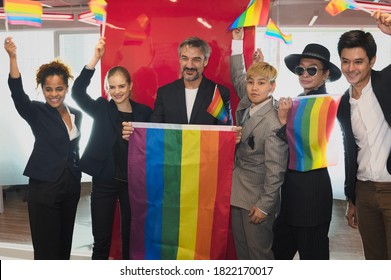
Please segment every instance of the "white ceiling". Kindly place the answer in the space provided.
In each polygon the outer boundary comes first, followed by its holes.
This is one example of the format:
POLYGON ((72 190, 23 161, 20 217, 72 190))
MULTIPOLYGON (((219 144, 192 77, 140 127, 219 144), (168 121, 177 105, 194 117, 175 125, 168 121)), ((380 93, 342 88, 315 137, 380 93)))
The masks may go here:
POLYGON ((79 6, 83 6, 83 5, 87 6, 90 0, 43 0, 39 1, 40 0, 35 0, 33 1, 38 1, 45 5, 56 7, 60 7, 79 6))
MULTIPOLYGON (((351 10, 347 10, 333 17, 324 10, 329 0, 271 0, 270 7, 270 16, 279 26, 286 27, 307 27, 314 15, 319 16, 312 27, 376 27, 375 23, 368 13, 361 11, 351 10)), ((88 2, 91 0, 41 0, 40 3, 45 4, 44 9, 45 12, 55 12, 74 13, 76 18, 79 13, 88 11, 88 2), (46 6, 51 6, 51 8, 46 6)), ((366 1, 355 1, 359 3, 381 3, 391 10, 391 0, 370 0, 366 1)), ((43 28, 51 28, 64 27, 65 23, 51 22, 45 21, 43 28)), ((92 27, 87 24, 78 22, 76 19, 74 22, 67 22, 66 27, 92 27)), ((27 27, 17 26, 12 26, 13 29, 24 29, 27 27)), ((191 1, 189 0, 177 0, 180 1, 191 1)), ((227 0, 228 2, 237 0, 227 0)), ((125 2, 130 0, 121 0, 125 2)))
MULTIPOLYGON (((346 10, 336 16, 332 16, 324 10, 329 1, 321 0, 272 0, 273 2, 271 12, 272 19, 281 26, 307 27, 314 15, 318 16, 313 26, 316 27, 360 27, 377 26, 368 13, 358 10, 346 10)), ((378 1, 374 0, 370 1, 355 1, 359 3, 374 4, 384 3, 382 5, 391 5, 391 0, 382 0, 378 1)))

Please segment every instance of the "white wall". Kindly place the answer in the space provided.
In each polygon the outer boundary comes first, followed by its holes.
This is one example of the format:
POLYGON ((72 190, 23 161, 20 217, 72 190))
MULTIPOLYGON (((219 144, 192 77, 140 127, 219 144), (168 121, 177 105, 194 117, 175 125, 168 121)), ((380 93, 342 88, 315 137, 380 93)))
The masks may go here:
MULTIPOLYGON (((93 31, 88 34, 79 34, 62 36, 61 32, 39 30, 37 31, 12 31, 10 36, 12 36, 17 46, 18 60, 23 82, 24 88, 26 92, 32 100, 44 100, 39 88, 36 91, 35 77, 36 71, 41 64, 47 63, 55 58, 55 53, 59 54, 60 58, 71 67, 75 78, 79 74, 84 64, 88 62, 93 52, 96 43, 99 37, 99 33, 93 31), (58 49, 54 47, 58 45, 58 49)), ((27 184, 28 178, 22 175, 33 145, 34 139, 30 128, 27 124, 17 113, 10 95, 10 91, 8 87, 9 61, 6 51, 2 48, 0 51, 0 83, 0 131, 1 135, 0 140, 0 185, 8 185, 27 184)), ((84 148, 89 135, 92 121, 88 116, 84 114, 82 128, 81 153, 84 148)), ((91 95, 95 98, 101 95, 100 86, 100 68, 98 67, 90 87, 91 91, 91 95)), ((71 106, 77 107, 70 96, 70 90, 69 95, 65 102, 71 106)), ((83 181, 89 180, 88 176, 83 175, 83 181)), ((0 40, 4 40, 5 36, 0 40)))

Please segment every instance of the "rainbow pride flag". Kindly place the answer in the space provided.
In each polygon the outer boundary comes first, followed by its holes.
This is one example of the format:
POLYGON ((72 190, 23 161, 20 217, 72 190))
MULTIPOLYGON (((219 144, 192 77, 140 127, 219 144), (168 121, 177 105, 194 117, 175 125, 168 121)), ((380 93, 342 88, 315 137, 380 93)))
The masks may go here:
POLYGON ((133 123, 134 133, 129 139, 128 173, 129 193, 131 209, 130 259, 224 259, 226 255, 229 225, 230 201, 235 145, 235 134, 231 127, 223 126, 159 124, 152 123, 133 123))
POLYGON ((325 8, 326 11, 333 16, 334 16, 342 12, 347 9, 355 9, 357 8, 357 4, 355 1, 351 0, 331 0, 327 6, 325 8))
POLYGON ((106 17, 107 13, 106 12, 107 2, 103 0, 91 0, 88 5, 89 5, 90 10, 94 15, 95 19, 98 23, 102 24, 106 21, 106 17))
POLYGON ((300 171, 306 171, 326 167, 332 164, 328 161, 327 152, 327 145, 329 141, 330 135, 334 125, 337 111, 341 96, 322 95, 309 96, 294 98, 292 107, 288 116, 287 129, 287 137, 289 149, 289 161, 288 165, 289 169, 300 171))
POLYGON ((286 44, 292 44, 292 35, 290 34, 287 35, 283 34, 273 20, 270 18, 266 29, 265 36, 282 41, 286 44))
POLYGON ((213 97, 211 102, 207 109, 208 114, 209 113, 221 122, 226 123, 228 119, 228 114, 223 102, 220 92, 216 84, 213 97))
POLYGON ((42 16, 43 12, 42 5, 40 2, 25 0, 4 0, 4 10, 6 14, 6 22, 11 24, 20 25, 26 25, 38 27, 42 27, 42 16))
POLYGON ((270 0, 250 0, 249 4, 246 10, 229 26, 229 31, 235 28, 253 26, 264 26, 267 24, 268 16, 269 12, 270 0))

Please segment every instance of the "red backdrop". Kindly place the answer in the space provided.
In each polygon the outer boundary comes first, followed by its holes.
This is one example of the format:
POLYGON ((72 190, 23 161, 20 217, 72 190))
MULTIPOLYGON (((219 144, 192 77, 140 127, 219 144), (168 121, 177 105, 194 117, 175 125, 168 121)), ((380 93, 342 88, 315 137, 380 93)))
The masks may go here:
MULTIPOLYGON (((180 70, 177 50, 179 43, 189 36, 197 36, 207 41, 212 49, 211 57, 204 73, 209 78, 229 88, 231 93, 233 112, 239 101, 231 83, 229 71, 229 59, 231 52, 231 44, 232 34, 226 29, 247 7, 249 0, 237 0, 233 1, 221 0, 178 0, 174 2, 167 0, 107 0, 108 4, 107 11, 107 22, 126 30, 122 30, 106 27, 105 33, 107 43, 106 53, 102 61, 102 79, 109 68, 118 65, 124 66, 130 71, 134 84, 133 100, 149 105, 153 108, 157 88, 180 77, 180 70)), ((250 62, 252 53, 254 49, 254 28, 246 28, 245 39, 245 55, 246 61, 250 62)))
MULTIPOLYGON (((131 72, 133 83, 133 100, 146 104, 153 108, 157 88, 180 77, 180 72, 177 48, 181 41, 190 36, 198 36, 210 44, 212 51, 209 63, 204 72, 207 77, 229 88, 231 92, 231 99, 233 115, 239 101, 231 83, 229 67, 229 58, 231 54, 231 43, 232 37, 231 32, 226 29, 247 7, 249 0, 198 0, 194 1, 188 0, 179 0, 175 1, 165 0, 107 0, 107 22, 112 25, 123 28, 124 30, 107 27, 105 31, 106 43, 106 53, 102 61, 102 81, 109 68, 118 65, 126 67, 131 72)), ((255 28, 245 28, 245 58, 248 66, 254 49, 255 41, 255 28)), ((112 258, 120 258, 118 247, 119 246, 118 219, 114 228, 114 241, 111 253, 112 258)))

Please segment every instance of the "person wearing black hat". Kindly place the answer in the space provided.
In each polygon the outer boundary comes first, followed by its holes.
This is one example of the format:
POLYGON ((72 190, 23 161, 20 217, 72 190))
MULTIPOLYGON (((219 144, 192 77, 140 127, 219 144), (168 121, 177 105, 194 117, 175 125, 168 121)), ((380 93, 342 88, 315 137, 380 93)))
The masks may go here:
MULTIPOLYGON (((365 259, 391 259, 391 97, 390 93, 391 85, 391 64, 379 72, 372 69, 375 63, 377 46, 371 33, 360 30, 351 30, 341 36, 338 43, 338 52, 340 56, 342 72, 351 86, 342 97, 337 115, 344 135, 345 159, 345 194, 348 200, 348 208, 346 214, 348 225, 354 228, 358 228, 363 244, 365 259)), ((372 15, 375 19, 380 30, 387 35, 391 35, 391 14, 379 11, 375 11, 372 15)))
MULTIPOLYGON (((328 233, 331 220, 333 195, 330 177, 327 168, 322 168, 303 172, 287 169, 284 182, 281 188, 281 209, 273 227, 274 237, 272 250, 276 259, 293 259, 298 251, 300 259, 309 259, 318 260, 330 258, 328 233)), ((341 76, 341 72, 337 66, 330 62, 330 51, 320 44, 308 44, 301 54, 290 54, 285 59, 286 67, 298 76, 300 84, 305 91, 298 96, 310 95, 327 94, 325 83, 338 80, 341 76)), ((286 124, 289 110, 292 105, 292 98, 281 98, 279 102, 279 117, 282 124, 286 124)), ((281 139, 286 140, 285 126, 278 133, 281 139)))

